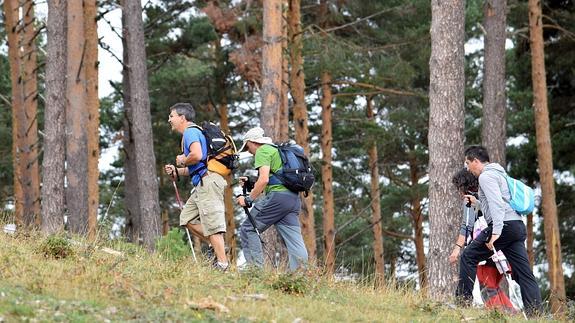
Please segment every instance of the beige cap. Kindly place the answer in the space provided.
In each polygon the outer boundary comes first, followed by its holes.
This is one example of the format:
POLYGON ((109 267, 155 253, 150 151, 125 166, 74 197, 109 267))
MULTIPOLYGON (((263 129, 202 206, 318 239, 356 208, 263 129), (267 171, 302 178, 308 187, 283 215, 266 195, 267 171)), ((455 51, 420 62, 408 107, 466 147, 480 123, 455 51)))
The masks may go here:
POLYGON ((260 127, 255 127, 246 132, 246 133, 243 138, 243 142, 242 146, 239 151, 242 152, 247 150, 247 146, 246 145, 248 141, 250 141, 263 144, 272 144, 273 140, 269 137, 264 136, 264 130, 260 127))

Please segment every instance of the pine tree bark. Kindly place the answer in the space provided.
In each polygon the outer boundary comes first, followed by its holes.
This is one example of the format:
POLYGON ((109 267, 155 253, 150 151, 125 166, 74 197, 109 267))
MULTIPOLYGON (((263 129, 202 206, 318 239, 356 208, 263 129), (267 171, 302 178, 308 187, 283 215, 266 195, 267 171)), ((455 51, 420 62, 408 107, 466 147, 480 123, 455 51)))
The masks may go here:
POLYGON ((430 235, 428 258, 429 272, 428 281, 429 285, 428 294, 439 300, 445 300, 453 295, 457 274, 456 268, 448 264, 446 251, 451 249, 453 238, 457 235, 458 225, 453 216, 460 213, 460 201, 458 195, 451 187, 450 178, 463 164, 464 94, 464 43, 465 1, 446 1, 432 0, 431 46, 430 69, 430 91, 429 95, 430 105, 429 132, 429 211, 430 235))
POLYGON ((491 161, 499 164, 505 166, 506 162, 505 154, 506 138, 506 104, 505 61, 506 21, 507 8, 506 0, 491 0, 484 3, 484 26, 486 32, 484 36, 484 66, 483 89, 483 112, 482 135, 482 144, 488 149, 491 161))
POLYGON ((25 226, 24 215, 24 194, 22 182, 23 174, 23 153, 24 139, 22 135, 25 126, 23 86, 20 81, 22 73, 20 59, 20 33, 18 32, 19 10, 19 5, 17 0, 5 0, 4 3, 5 28, 7 33, 8 47, 8 55, 10 70, 12 97, 12 136, 13 144, 12 149, 14 188, 14 204, 15 208, 14 213, 16 225, 19 227, 25 226))
POLYGON ((154 153, 150 107, 148 91, 148 82, 146 61, 145 44, 141 2, 137 0, 123 0, 123 8, 125 12, 126 48, 130 64, 128 68, 130 92, 130 106, 133 112, 132 128, 135 145, 138 197, 140 209, 143 244, 149 250, 153 250, 157 239, 160 235, 161 223, 159 200, 158 180, 156 168, 156 161, 154 153))
POLYGON ((47 38, 46 71, 46 91, 45 114, 42 171, 42 232, 46 234, 52 234, 64 231, 65 191, 64 187, 65 179, 65 154, 66 102, 62 98, 63 93, 66 93, 66 36, 67 6, 65 1, 48 1, 47 38))
POLYGON ((66 171, 67 184, 66 189, 66 201, 68 212, 68 224, 71 232, 83 235, 87 234, 88 218, 88 181, 86 177, 88 171, 87 134, 88 110, 86 105, 85 52, 84 22, 83 1, 69 1, 67 7, 67 45, 67 100, 68 104, 66 115, 67 134, 66 159, 67 166, 66 171))
MULTIPOLYGON (((130 66, 130 62, 127 51, 123 50, 123 69, 122 73, 123 77, 122 83, 123 91, 123 97, 124 117, 123 122, 122 151, 124 159, 124 205, 126 221, 125 230, 125 234, 131 242, 136 243, 140 242, 141 228, 141 222, 139 200, 139 192, 137 180, 136 164, 135 145, 132 128, 133 113, 131 108, 130 81, 130 76, 128 72, 128 66, 130 66)), ((127 48, 127 29, 123 27, 123 33, 122 42, 123 48, 127 48)), ((122 25, 126 27, 125 11, 122 11, 122 25)))
MULTIPOLYGON (((368 160, 370 171, 370 194, 372 218, 372 228, 374 236, 373 246, 375 265, 375 282, 376 286, 382 286, 385 278, 384 255, 384 250, 382 230, 381 203, 379 183, 380 178, 379 174, 377 141, 376 138, 371 138, 370 147, 368 151, 368 160)), ((367 105, 366 109, 368 122, 375 123, 371 97, 367 97, 367 105)))
MULTIPOLYGON (((229 249, 228 255, 228 260, 231 264, 236 262, 236 252, 237 248, 236 233, 235 235, 236 228, 234 212, 232 181, 232 173, 225 178, 228 184, 224 192, 226 227, 225 241, 229 249)), ((226 76, 222 73, 218 73, 218 77, 217 81, 219 93, 219 103, 218 108, 220 119, 220 124, 221 128, 226 134, 230 134, 227 94, 227 90, 228 86, 226 82, 226 76)), ((216 59, 216 69, 223 70, 225 69, 223 57, 224 53, 221 47, 221 35, 219 34, 214 44, 216 59)))
POLYGON ((529 0, 528 4, 529 10, 529 24, 530 44, 532 56, 532 74, 536 136, 538 166, 540 175, 542 195, 542 214, 544 222, 544 228, 547 258, 549 268, 548 272, 550 285, 550 299, 551 311, 560 316, 564 315, 566 308, 566 296, 562 262, 561 246, 557 214, 557 209, 553 173, 552 149, 551 142, 547 96, 543 33, 541 5, 540 0, 529 0))
MULTIPOLYGON (((267 136, 269 136, 276 142, 279 138, 279 117, 281 101, 282 87, 282 43, 281 39, 282 33, 282 13, 281 8, 282 0, 271 0, 263 2, 263 40, 264 44, 262 52, 262 105, 260 119, 260 123, 267 136)), ((262 235, 265 247, 264 256, 266 265, 279 266, 276 255, 286 254, 285 248, 274 227, 270 227, 262 235)))
MULTIPOLYGON (((310 156, 310 149, 308 139, 309 134, 308 125, 308 115, 307 106, 305 100, 305 75, 303 67, 302 43, 301 10, 300 0, 290 0, 288 10, 288 35, 291 43, 290 50, 290 59, 291 63, 290 76, 290 80, 291 94, 293 102, 293 115, 296 143, 302 146, 307 156, 310 156)), ((313 193, 311 190, 307 197, 301 196, 302 200, 302 210, 300 214, 300 220, 304 242, 308 251, 309 262, 315 263, 317 253, 313 203, 313 193)))
POLYGON ((40 182, 38 144, 37 101, 38 96, 37 75, 38 64, 37 63, 36 33, 34 7, 34 2, 31 0, 26 0, 22 5, 23 20, 22 31, 22 53, 21 57, 23 68, 23 79, 25 122, 24 126, 25 136, 24 158, 23 173, 24 207, 24 221, 25 225, 31 228, 39 228, 41 224, 40 211, 40 182))
MULTIPOLYGON (((411 199, 410 213, 414 232, 416 255, 416 259, 419 281, 419 285, 422 290, 427 290, 427 267, 425 255, 424 237, 423 228, 423 218, 421 202, 421 197, 416 193, 411 199)), ((412 155, 409 162, 410 176, 410 181, 413 189, 418 184, 420 177, 418 170, 419 166, 416 157, 412 155)))
POLYGON ((288 0, 282 0, 282 8, 281 31, 282 29, 281 44, 282 70, 280 105, 278 120, 279 125, 278 138, 278 142, 285 142, 289 141, 289 101, 288 97, 289 87, 289 58, 287 54, 288 52, 288 35, 287 14, 287 10, 283 10, 283 8, 288 8, 288 0))
POLYGON ((93 240, 96 236, 99 199, 99 187, 98 183, 99 173, 98 163, 100 155, 99 144, 99 120, 98 75, 98 55, 97 14, 97 5, 96 0, 84 0, 84 25, 86 44, 85 64, 86 84, 86 102, 88 113, 87 136, 88 146, 88 171, 87 175, 88 179, 88 237, 93 240))
POLYGON ((533 270, 533 267, 535 263, 535 258, 533 245, 534 241, 534 231, 533 214, 529 214, 527 217, 527 223, 526 227, 527 229, 527 233, 526 246, 529 260, 530 266, 533 270))
POLYGON ((322 95, 321 99, 322 113, 321 142, 322 160, 322 164, 321 168, 322 174, 323 202, 323 223, 325 271, 329 274, 333 274, 335 267, 335 233, 334 212, 332 162, 332 108, 331 73, 324 71, 321 75, 321 81, 322 95))
POLYGON ((279 107, 281 104, 282 82, 282 44, 281 40, 282 34, 282 21, 281 6, 282 0, 269 0, 263 2, 263 39, 264 45, 262 51, 262 106, 260 119, 262 128, 266 131, 266 134, 270 136, 275 140, 279 139, 279 107))

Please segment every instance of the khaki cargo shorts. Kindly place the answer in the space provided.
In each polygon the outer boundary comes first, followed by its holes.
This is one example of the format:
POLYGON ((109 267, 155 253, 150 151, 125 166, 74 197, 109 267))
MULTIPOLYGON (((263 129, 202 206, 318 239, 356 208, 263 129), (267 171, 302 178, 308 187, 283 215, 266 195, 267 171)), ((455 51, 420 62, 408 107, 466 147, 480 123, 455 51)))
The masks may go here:
POLYGON ((212 172, 208 172, 202 179, 203 183, 194 188, 191 195, 180 214, 180 225, 185 225, 189 222, 192 224, 201 224, 205 236, 209 236, 214 234, 226 232, 225 210, 224 197, 224 190, 227 185, 227 181, 219 174, 212 172))

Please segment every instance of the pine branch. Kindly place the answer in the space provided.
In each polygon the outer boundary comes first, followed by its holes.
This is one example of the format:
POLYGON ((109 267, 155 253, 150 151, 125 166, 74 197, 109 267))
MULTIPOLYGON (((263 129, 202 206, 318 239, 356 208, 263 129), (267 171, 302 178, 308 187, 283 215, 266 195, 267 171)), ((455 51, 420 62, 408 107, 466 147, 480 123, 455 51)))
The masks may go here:
POLYGON ((6 104, 10 109, 12 106, 12 105, 11 101, 2 94, 0 92, 0 99, 6 103, 6 104))

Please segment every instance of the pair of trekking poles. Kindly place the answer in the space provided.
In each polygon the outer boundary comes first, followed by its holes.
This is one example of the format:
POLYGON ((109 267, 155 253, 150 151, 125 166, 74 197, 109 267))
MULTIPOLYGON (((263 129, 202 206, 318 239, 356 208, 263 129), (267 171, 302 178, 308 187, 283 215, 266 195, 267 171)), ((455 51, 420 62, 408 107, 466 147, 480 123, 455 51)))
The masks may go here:
MULTIPOLYGON (((246 204, 243 208, 246 215, 250 222, 254 228, 257 235, 261 243, 264 244, 264 242, 257 226, 255 220, 251 214, 247 205, 246 204)), ((180 197, 178 188, 177 187, 176 180, 173 176, 169 176, 171 177, 176 197, 180 210, 183 210, 183 204, 180 197)), ((184 226, 194 261, 197 263, 197 259, 195 253, 195 252, 191 238, 190 232, 187 226, 184 226)), ((247 196, 247 186, 249 185, 243 184, 243 196, 247 196)), ((179 175, 177 172, 177 168, 174 164, 174 172, 179 180, 179 175)), ((192 191, 192 194, 195 189, 195 187, 192 191)), ((249 177, 248 180, 249 182, 249 177)))

